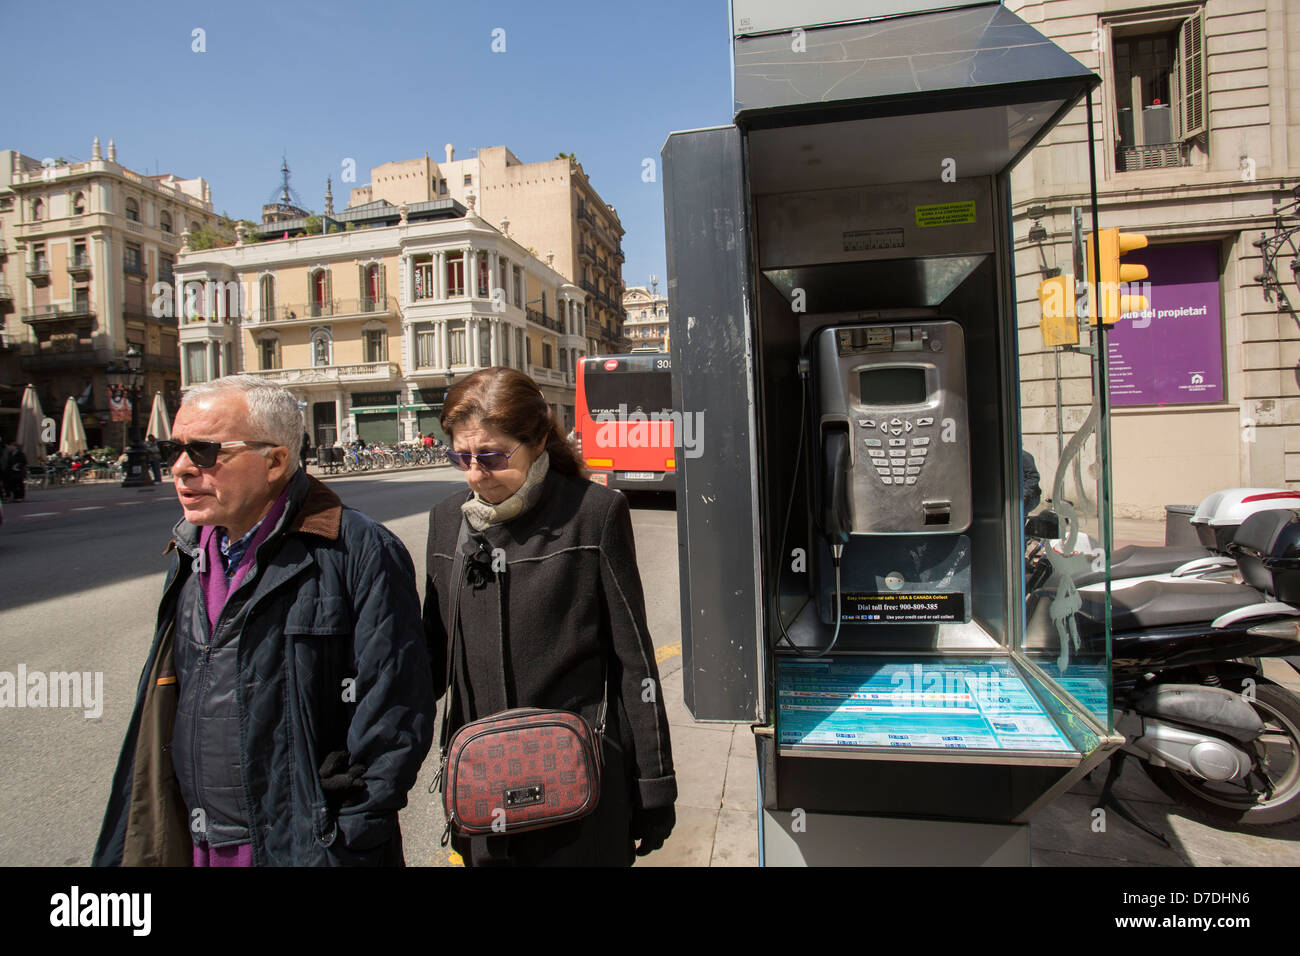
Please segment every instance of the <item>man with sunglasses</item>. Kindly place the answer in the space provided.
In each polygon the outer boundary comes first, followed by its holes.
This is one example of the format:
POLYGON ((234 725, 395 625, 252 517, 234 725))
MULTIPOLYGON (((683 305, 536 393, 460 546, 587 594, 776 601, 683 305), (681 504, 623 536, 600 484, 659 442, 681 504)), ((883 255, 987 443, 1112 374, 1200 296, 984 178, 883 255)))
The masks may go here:
POLYGON ((249 376, 232 376, 195 386, 186 393, 169 441, 158 442, 161 457, 169 465, 184 517, 176 524, 168 551, 177 554, 160 606, 154 643, 145 667, 95 855, 96 865, 378 865, 403 863, 398 816, 431 743, 433 695, 412 563, 404 545, 381 525, 351 508, 300 467, 301 416, 291 392, 249 376))

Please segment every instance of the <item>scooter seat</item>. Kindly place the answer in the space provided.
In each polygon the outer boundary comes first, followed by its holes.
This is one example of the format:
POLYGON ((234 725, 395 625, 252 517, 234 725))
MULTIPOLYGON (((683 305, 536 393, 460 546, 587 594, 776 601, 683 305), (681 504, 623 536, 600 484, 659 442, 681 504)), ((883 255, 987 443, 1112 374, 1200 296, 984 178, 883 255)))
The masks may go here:
MULTIPOLYGON (((1171 547, 1131 545, 1119 548, 1113 552, 1111 564, 1111 579, 1117 580, 1169 573, 1186 563, 1211 556, 1212 552, 1202 547, 1171 547)), ((1105 580, 1105 570, 1086 572, 1074 578, 1077 588, 1105 580)))
MULTIPOLYGON (((1111 601, 1112 632, 1168 627, 1209 622, 1228 612, 1267 600, 1260 592, 1246 585, 1201 580, 1183 583, 1147 582, 1112 592, 1111 601)), ((1078 614, 1097 630, 1104 629, 1105 592, 1080 592, 1081 606, 1078 614)), ((1089 629, 1080 621, 1080 630, 1089 629)))

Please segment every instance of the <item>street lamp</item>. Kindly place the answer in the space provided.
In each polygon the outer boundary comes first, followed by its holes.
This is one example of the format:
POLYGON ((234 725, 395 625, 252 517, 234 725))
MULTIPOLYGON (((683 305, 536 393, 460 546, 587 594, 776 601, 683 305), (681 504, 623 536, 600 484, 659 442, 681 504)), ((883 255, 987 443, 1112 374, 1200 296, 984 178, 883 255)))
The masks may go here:
POLYGON ((141 352, 132 344, 121 361, 110 363, 107 369, 109 384, 124 389, 131 405, 129 444, 126 450, 127 465, 122 487, 151 487, 154 483, 149 468, 149 451, 141 441, 138 419, 138 409, 141 392, 141 352))

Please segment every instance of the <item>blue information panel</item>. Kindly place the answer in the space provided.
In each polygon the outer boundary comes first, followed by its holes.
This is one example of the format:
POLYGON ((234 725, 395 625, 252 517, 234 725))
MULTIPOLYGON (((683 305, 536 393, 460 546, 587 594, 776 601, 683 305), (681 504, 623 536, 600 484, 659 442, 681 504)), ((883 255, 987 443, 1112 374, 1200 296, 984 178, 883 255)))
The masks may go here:
POLYGON ((891 659, 886 662, 856 659, 826 661, 780 658, 777 672, 779 744, 785 745, 1000 750, 1077 753, 1009 662, 972 659, 891 659))

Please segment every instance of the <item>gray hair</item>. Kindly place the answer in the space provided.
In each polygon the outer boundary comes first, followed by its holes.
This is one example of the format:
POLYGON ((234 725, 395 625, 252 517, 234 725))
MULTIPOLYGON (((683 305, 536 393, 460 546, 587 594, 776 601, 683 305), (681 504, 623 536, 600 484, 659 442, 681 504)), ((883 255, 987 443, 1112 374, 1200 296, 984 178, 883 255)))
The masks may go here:
POLYGON ((249 423, 254 434, 249 436, 249 440, 268 440, 289 449, 289 474, 299 466, 303 432, 303 420, 296 398, 285 388, 256 377, 242 374, 223 377, 191 386, 183 394, 182 405, 206 401, 227 395, 238 394, 244 396, 249 412, 249 423))

